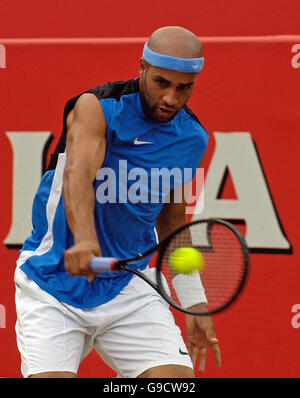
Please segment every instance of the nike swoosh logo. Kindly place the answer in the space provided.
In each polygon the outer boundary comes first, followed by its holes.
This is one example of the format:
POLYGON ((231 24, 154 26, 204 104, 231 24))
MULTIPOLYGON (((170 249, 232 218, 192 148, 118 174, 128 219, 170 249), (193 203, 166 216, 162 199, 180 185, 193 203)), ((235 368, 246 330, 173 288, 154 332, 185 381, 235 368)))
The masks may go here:
POLYGON ((179 353, 182 355, 189 355, 189 353, 187 352, 182 351, 180 347, 179 349, 179 353))
POLYGON ((134 144, 136 145, 149 144, 153 144, 153 142, 141 141, 138 139, 138 137, 134 140, 134 144))

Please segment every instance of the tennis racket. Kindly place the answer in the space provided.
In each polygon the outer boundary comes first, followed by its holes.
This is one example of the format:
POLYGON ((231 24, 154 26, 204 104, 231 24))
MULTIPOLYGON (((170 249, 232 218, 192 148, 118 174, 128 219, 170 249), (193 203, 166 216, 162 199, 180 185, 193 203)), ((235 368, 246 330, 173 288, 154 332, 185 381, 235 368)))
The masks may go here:
POLYGON ((108 257, 93 257, 90 262, 90 270, 94 272, 129 272, 138 276, 150 285, 173 307, 185 313, 195 315, 209 315, 217 313, 225 309, 234 302, 239 295, 245 283, 249 266, 249 252, 244 237, 238 229, 227 221, 216 219, 203 219, 184 224, 155 246, 133 258, 125 259, 119 259, 108 257), (186 274, 176 273, 172 268, 170 262, 170 255, 175 249, 188 247, 199 250, 204 258, 204 267, 201 272, 196 271, 186 274), (141 260, 157 253, 156 262, 156 280, 151 280, 140 270, 134 268, 134 264, 141 260))

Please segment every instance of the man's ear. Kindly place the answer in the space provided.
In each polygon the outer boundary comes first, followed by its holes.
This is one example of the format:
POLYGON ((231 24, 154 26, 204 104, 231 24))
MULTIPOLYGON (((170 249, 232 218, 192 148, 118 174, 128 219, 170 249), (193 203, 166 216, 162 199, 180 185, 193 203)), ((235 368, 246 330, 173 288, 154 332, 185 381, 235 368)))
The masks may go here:
POLYGON ((140 77, 145 77, 146 69, 146 63, 143 57, 141 57, 139 61, 139 69, 140 77))

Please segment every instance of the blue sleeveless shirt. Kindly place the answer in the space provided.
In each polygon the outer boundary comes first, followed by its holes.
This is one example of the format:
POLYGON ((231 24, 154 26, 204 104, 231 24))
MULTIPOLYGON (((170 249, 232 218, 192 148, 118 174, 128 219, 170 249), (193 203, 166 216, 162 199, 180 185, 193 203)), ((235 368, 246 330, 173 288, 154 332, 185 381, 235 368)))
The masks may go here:
MULTIPOLYGON (((107 83, 87 91, 96 95, 100 102, 105 116, 107 128, 106 134, 107 148, 103 166, 98 172, 94 183, 95 199, 95 223, 98 237, 103 256, 114 257, 122 259, 133 257, 157 244, 155 229, 156 220, 171 190, 192 178, 207 147, 208 136, 205 130, 191 110, 186 105, 170 122, 157 122, 146 117, 143 111, 138 79, 133 79, 128 81, 107 83)), ((79 308, 92 308, 113 299, 128 283, 133 275, 125 272, 113 273, 102 273, 90 283, 85 277, 69 275, 65 270, 63 257, 64 251, 75 243, 67 222, 62 194, 63 174, 66 157, 65 149, 66 137, 66 117, 77 101, 78 96, 69 101, 65 106, 63 132, 34 198, 32 213, 33 230, 23 245, 17 264, 41 288, 61 301, 79 308)), ((134 265, 141 270, 147 266, 149 259, 145 259, 134 265)))

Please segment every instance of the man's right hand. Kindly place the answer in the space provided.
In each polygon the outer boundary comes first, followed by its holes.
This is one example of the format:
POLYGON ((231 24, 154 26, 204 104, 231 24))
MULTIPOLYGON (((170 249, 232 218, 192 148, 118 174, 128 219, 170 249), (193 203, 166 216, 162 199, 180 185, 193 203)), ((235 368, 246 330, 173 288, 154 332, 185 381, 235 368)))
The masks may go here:
POLYGON ((100 247, 98 241, 82 241, 65 251, 64 256, 65 268, 68 273, 72 276, 85 276, 90 282, 94 279, 97 274, 90 271, 89 268, 89 264, 91 257, 96 256, 101 256, 101 252, 100 247))

